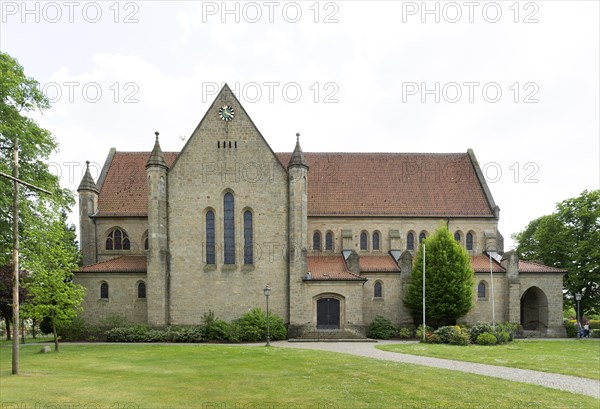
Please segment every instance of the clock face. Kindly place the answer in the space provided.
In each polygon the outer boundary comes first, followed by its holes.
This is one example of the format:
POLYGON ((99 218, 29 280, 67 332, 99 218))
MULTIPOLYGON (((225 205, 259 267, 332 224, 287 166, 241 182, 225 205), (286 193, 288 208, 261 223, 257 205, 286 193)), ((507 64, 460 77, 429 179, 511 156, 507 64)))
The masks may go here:
POLYGON ((228 105, 223 105, 219 110, 219 115, 222 120, 226 122, 228 122, 232 120, 235 114, 233 109, 232 107, 228 105))

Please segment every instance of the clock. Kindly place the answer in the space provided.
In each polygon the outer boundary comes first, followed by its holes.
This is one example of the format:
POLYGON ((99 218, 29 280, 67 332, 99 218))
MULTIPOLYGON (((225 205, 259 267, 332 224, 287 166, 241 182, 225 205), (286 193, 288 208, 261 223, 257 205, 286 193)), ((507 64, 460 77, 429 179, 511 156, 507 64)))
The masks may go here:
POLYGON ((232 120, 235 114, 235 113, 232 107, 228 105, 223 105, 219 110, 219 116, 223 121, 228 122, 232 120))

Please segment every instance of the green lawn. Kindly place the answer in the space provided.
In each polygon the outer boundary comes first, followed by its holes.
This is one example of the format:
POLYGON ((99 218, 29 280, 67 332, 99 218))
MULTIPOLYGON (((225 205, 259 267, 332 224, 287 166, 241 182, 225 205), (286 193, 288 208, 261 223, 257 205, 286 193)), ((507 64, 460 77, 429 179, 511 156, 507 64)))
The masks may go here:
POLYGON ((417 355, 481 363, 502 366, 535 370, 583 377, 600 380, 600 342, 591 339, 581 341, 575 340, 542 340, 538 341, 530 340, 517 340, 508 344, 496 346, 481 346, 477 345, 459 346, 440 344, 406 344, 380 345, 376 348, 388 351, 417 355))
POLYGON ((63 344, 61 353, 38 354, 40 346, 29 345, 21 348, 21 376, 10 376, 10 345, 0 346, 0 369, 1 407, 40 408, 86 407, 120 409, 125 408, 217 408, 221 409, 270 408, 406 408, 462 408, 474 403, 479 407, 510 408, 523 407, 558 408, 598 408, 599 401, 592 398, 535 386, 457 372, 375 360, 342 354, 272 347, 213 345, 108 344, 76 345, 63 344))

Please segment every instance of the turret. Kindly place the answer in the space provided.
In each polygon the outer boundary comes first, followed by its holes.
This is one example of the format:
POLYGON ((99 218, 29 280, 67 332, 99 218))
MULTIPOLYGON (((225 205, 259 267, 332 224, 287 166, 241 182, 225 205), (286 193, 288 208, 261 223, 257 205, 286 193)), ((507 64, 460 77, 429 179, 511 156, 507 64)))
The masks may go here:
POLYGON ((98 197, 99 191, 91 175, 89 168, 89 161, 86 161, 86 170, 77 191, 79 195, 79 212, 80 234, 80 244, 83 261, 83 265, 88 265, 97 262, 97 250, 95 222, 92 217, 96 212, 98 204, 98 197))
POLYGON ((163 326, 168 325, 168 241, 167 198, 167 177, 168 167, 158 141, 159 132, 155 132, 156 138, 154 146, 146 164, 148 191, 148 231, 149 249, 147 261, 147 302, 148 324, 155 326, 163 326))
POLYGON ((311 320, 307 312, 309 310, 305 304, 304 289, 302 280, 308 271, 307 262, 307 229, 307 178, 309 169, 299 142, 299 136, 298 132, 296 145, 288 164, 288 196, 289 218, 288 224, 289 238, 289 268, 290 302, 290 332, 292 337, 299 326, 311 320))

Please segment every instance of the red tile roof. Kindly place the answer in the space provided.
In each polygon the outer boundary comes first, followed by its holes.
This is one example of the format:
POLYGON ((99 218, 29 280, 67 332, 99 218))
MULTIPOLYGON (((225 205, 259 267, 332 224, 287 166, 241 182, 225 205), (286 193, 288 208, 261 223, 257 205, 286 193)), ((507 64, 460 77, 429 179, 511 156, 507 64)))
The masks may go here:
MULTIPOLYGON (((472 164, 468 153, 304 153, 309 168, 308 187, 308 216, 315 216, 417 216, 440 217, 454 216, 477 217, 495 217, 472 164)), ((286 166, 290 156, 290 153, 277 153, 279 160, 286 166)))
MULTIPOLYGON (((489 256, 483 255, 476 255, 471 257, 471 264, 473 268, 474 272, 479 273, 485 272, 490 273, 490 261, 489 256)), ((492 257, 492 273, 504 273, 507 271, 492 257)))
MULTIPOLYGON (((98 200, 98 216, 147 216, 147 199, 148 197, 145 166, 151 152, 116 152, 113 158, 104 181, 100 189, 98 200)), ((172 165, 178 154, 173 152, 165 152, 164 157, 169 167, 172 165)))
POLYGON ((120 256, 112 259, 82 267, 78 272, 93 272, 110 273, 133 272, 147 273, 147 261, 145 255, 132 255, 130 256, 120 256))
POLYGON ((359 256, 359 267, 361 272, 400 272, 400 269, 397 264, 394 260, 390 255, 384 255, 372 256, 369 255, 365 256, 359 256))
POLYGON ((537 273, 539 272, 544 273, 565 273, 568 271, 563 269, 548 266, 534 262, 529 261, 525 261, 519 260, 519 265, 518 269, 520 273, 528 273, 526 272, 537 273))
POLYGON ((317 280, 352 281, 366 281, 366 279, 349 271, 343 258, 340 254, 339 256, 308 256, 308 270, 311 274, 311 280, 317 280))
MULTIPOLYGON (((472 217, 495 217, 467 153, 422 153, 304 153, 309 166, 308 201, 308 216, 379 216, 472 217)), ((116 152, 100 190, 98 205, 99 216, 147 216, 147 190, 145 164, 151 152, 116 152)), ((171 167, 178 154, 174 152, 164 152, 167 164, 171 167)), ((286 167, 291 153, 277 153, 277 157, 286 167)))

